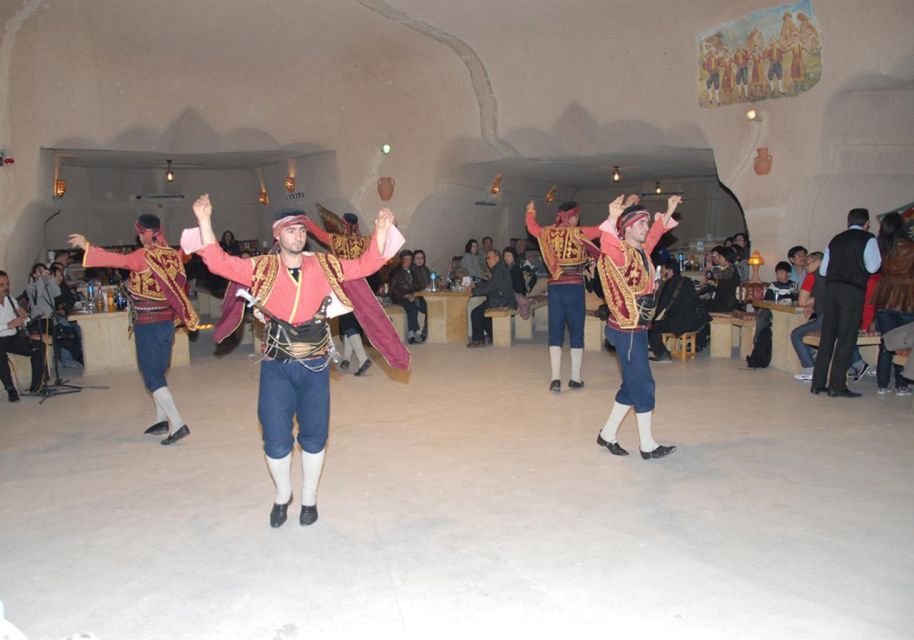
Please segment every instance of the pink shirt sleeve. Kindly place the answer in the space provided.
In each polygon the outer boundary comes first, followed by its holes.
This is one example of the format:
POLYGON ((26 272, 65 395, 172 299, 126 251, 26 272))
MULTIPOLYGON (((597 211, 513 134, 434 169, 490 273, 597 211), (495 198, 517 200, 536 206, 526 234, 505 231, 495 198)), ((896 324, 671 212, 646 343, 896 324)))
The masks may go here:
POLYGON ((358 259, 341 259, 340 263, 343 269, 344 276, 344 280, 353 280, 368 276, 374 273, 380 269, 386 261, 378 248, 378 244, 376 235, 372 235, 369 241, 368 247, 358 259))
POLYGON ((145 250, 141 248, 134 251, 128 254, 123 254, 114 252, 110 252, 90 244, 85 251, 83 262, 83 267, 96 267, 126 269, 132 271, 142 271, 146 269, 145 250))
POLYGON ((526 227, 529 233, 533 235, 534 237, 539 238, 541 234, 542 227, 536 222, 536 214, 535 210, 533 211, 526 211, 526 227))
POLYGON ((317 241, 326 246, 330 246, 330 241, 329 234, 309 218, 304 223, 309 234, 313 236, 317 241))
POLYGON ((679 224, 675 219, 671 218, 669 224, 665 226, 663 223, 663 213, 655 213, 654 221, 650 229, 646 240, 642 247, 646 254, 650 255, 662 236, 679 224))
POLYGON ((253 259, 231 256, 224 251, 217 242, 201 247, 197 252, 203 260, 210 272, 249 288, 252 284, 253 264, 253 259))
POLYGON ((581 230, 584 236, 590 240, 593 240, 601 236, 602 232, 599 226, 590 226, 588 227, 581 227, 581 230))

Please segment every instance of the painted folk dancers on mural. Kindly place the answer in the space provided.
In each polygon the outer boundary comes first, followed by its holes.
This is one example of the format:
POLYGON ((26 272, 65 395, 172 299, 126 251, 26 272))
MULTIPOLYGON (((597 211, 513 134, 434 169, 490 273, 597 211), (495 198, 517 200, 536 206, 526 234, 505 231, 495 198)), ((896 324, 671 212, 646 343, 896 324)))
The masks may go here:
MULTIPOLYGON (((307 231, 319 242, 327 247, 333 255, 339 259, 357 259, 363 254, 372 238, 360 235, 358 216, 352 212, 343 214, 342 220, 344 234, 328 233, 307 217, 305 221, 307 231)), ((363 345, 360 326, 354 314, 350 312, 339 317, 339 333, 342 338, 344 351, 343 358, 339 365, 341 371, 348 372, 353 355, 358 359, 359 366, 354 375, 363 376, 372 365, 363 345)))
POLYGON ((585 301, 584 268, 589 260, 599 254, 599 250, 590 242, 600 235, 599 227, 578 227, 580 207, 576 202, 566 202, 560 206, 554 224, 542 227, 536 221, 535 205, 531 199, 526 208, 526 225, 528 232, 538 239, 542 257, 550 273, 547 285, 548 293, 548 339, 551 373, 550 392, 561 393, 560 377, 563 346, 566 326, 570 337, 571 373, 568 387, 574 389, 583 387, 582 370, 584 343, 585 301))
POLYGON ((159 218, 150 214, 139 215, 134 228, 143 247, 128 254, 109 252, 93 245, 81 234, 70 235, 68 244, 84 250, 83 266, 125 269, 130 271, 127 287, 133 312, 131 316, 138 364, 146 387, 152 395, 156 410, 156 422, 144 432, 149 435, 169 434, 160 444, 170 445, 189 435, 190 431, 180 414, 166 381, 166 372, 170 365, 175 326, 182 324, 192 331, 196 329, 198 316, 187 294, 187 282, 183 264, 184 256, 167 245, 159 218))
POLYGON ((655 386, 648 360, 648 328, 653 316, 654 269, 649 256, 663 235, 678 224, 672 216, 682 199, 679 195, 669 197, 666 213, 655 213, 652 223, 649 211, 635 199, 630 206, 621 195, 609 205, 609 217, 599 228, 602 232, 600 241, 601 255, 598 261, 598 270, 610 314, 605 329, 605 337, 615 348, 622 375, 622 381, 607 422, 597 437, 597 443, 619 457, 629 454, 617 441, 618 429, 631 409, 635 409, 641 457, 645 459, 662 458, 674 452, 676 447, 657 444, 652 435, 652 416, 655 405, 655 386))
MULTIPOLYGON (((211 223, 212 207, 208 194, 201 196, 193 206, 200 234, 195 247, 188 231, 182 241, 185 250, 198 252, 211 272, 249 289, 259 309, 266 317, 264 355, 260 368, 258 411, 267 463, 276 491, 268 522, 275 528, 286 522, 288 506, 292 503, 291 473, 294 419, 297 423, 303 473, 300 525, 312 525, 318 518, 316 503, 318 485, 323 465, 329 425, 329 361, 332 344, 327 319, 337 311, 343 313, 354 309, 373 344, 394 367, 407 368, 410 356, 363 278, 377 271, 404 241, 394 227, 394 215, 387 209, 381 209, 375 224, 375 233, 358 259, 339 259, 330 254, 304 252, 307 239, 306 215, 299 211, 280 211, 274 216, 273 233, 278 252, 246 259, 229 256, 218 245, 211 223)), ((227 299, 216 335, 217 340, 235 330, 244 310, 227 299)))

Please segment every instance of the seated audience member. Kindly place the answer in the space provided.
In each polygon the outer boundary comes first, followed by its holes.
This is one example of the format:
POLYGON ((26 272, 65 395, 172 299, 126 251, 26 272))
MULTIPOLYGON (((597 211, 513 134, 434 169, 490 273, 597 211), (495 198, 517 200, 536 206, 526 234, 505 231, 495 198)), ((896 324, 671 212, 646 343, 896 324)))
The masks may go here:
POLYGON ((26 331, 28 315, 10 295, 10 284, 9 277, 4 271, 0 271, 0 380, 8 394, 9 403, 21 400, 12 378, 7 354, 12 353, 29 357, 31 361, 31 382, 30 393, 39 392, 43 383, 47 378, 45 366, 45 346, 38 335, 32 340, 26 331))
POLYGON ((60 264, 63 269, 63 279, 67 286, 72 290, 77 288, 78 284, 78 278, 76 278, 74 271, 74 259, 70 251, 66 250, 60 250, 55 252, 54 257, 54 262, 60 264))
POLYGON ((518 313, 524 320, 529 319, 531 310, 530 307, 530 302, 526 295, 527 293, 527 286, 523 271, 518 263, 515 249, 511 247, 506 247, 503 251, 502 258, 505 265, 508 268, 513 288, 517 302, 518 313))
POLYGON ((474 239, 470 239, 465 246, 465 253, 462 258, 460 264, 461 269, 465 271, 468 276, 478 279, 482 276, 482 267, 479 261, 479 243, 474 239))
POLYGON ((426 263, 426 256, 424 250, 418 249, 414 251, 411 272, 417 292, 430 288, 431 284, 431 272, 426 263))
POLYGON ((693 280, 681 275, 677 260, 670 258, 661 266, 661 275, 662 283, 659 291, 656 312, 648 334, 649 345, 654 355, 649 360, 656 362, 672 361, 671 355, 663 343, 662 333, 672 333, 678 336, 688 332, 697 331, 709 322, 710 318, 698 298, 693 280))
POLYGON ((516 253, 516 261, 519 265, 523 266, 527 259, 527 240, 523 238, 518 238, 515 242, 514 248, 516 253))
POLYGON ((65 284, 63 278, 63 268, 55 262, 51 269, 51 273, 60 288, 61 294, 55 298, 55 318, 56 322, 55 331, 58 345, 60 349, 60 362, 65 367, 72 367, 75 363, 84 364, 81 343, 81 334, 77 323, 71 322, 68 318, 75 305, 75 300, 69 288, 65 284))
POLYGON ((392 302, 403 307, 406 313, 408 330, 407 338, 408 344, 418 344, 424 342, 427 335, 427 310, 426 301, 422 298, 414 295, 419 290, 416 286, 411 270, 413 257, 413 251, 403 250, 400 254, 400 265, 391 273, 388 285, 388 294, 392 302), (420 311, 425 315, 424 329, 420 330, 418 315, 420 311))
POLYGON ((788 260, 791 266, 791 271, 789 280, 800 286, 805 278, 807 271, 807 255, 808 253, 806 248, 798 245, 791 248, 788 252, 788 260))
POLYGON ((734 246, 738 246, 742 248, 747 255, 749 255, 750 243, 747 234, 743 232, 735 233, 732 238, 734 246))
POLYGON ((791 301, 794 283, 791 280, 791 266, 788 262, 782 261, 775 266, 776 280, 770 284, 765 293, 764 299, 778 303, 787 301, 791 301))
POLYGON ((749 280, 750 276, 750 266, 748 263, 748 255, 745 248, 737 243, 735 241, 731 248, 735 251, 735 261, 734 266, 739 274, 740 282, 743 283, 749 280))
MULTIPOLYGON (((883 336, 892 330, 914 322, 914 252, 914 243, 907 236, 903 217, 897 213, 890 213, 881 220, 877 239, 882 257, 881 277, 875 286, 872 296, 867 295, 867 300, 872 302, 875 312, 876 326, 883 336)), ((894 352, 887 349, 884 341, 880 343, 877 365, 877 394, 888 395, 893 370, 896 395, 903 396, 910 395, 910 380, 904 376, 901 365, 893 365, 894 352)))
POLYGON ((817 273, 823 256, 822 252, 812 252, 807 255, 807 265, 808 273, 802 284, 799 294, 798 305, 803 309, 807 322, 791 331, 791 341, 802 368, 801 372, 794 375, 795 379, 806 382, 811 381, 815 361, 813 350, 810 346, 803 343, 803 338, 807 335, 821 330, 825 291, 825 278, 817 273))
POLYGON ((487 279, 470 285, 471 294, 475 296, 486 296, 486 300, 471 311, 472 338, 467 347, 478 347, 484 344, 484 332, 491 341, 492 333, 492 320, 484 316, 486 309, 503 308, 518 308, 510 274, 508 270, 497 251, 491 249, 486 255, 487 266, 492 275, 487 279))
POLYGON ((241 252, 240 246, 232 231, 226 230, 223 234, 219 244, 224 251, 230 255, 235 256, 240 256, 241 252))
POLYGON ((714 313, 730 313, 739 306, 737 295, 737 289, 740 283, 739 276, 733 264, 735 253, 731 247, 719 247, 714 249, 718 254, 716 258, 717 268, 713 278, 705 283, 710 287, 714 297, 707 306, 708 311, 714 313))

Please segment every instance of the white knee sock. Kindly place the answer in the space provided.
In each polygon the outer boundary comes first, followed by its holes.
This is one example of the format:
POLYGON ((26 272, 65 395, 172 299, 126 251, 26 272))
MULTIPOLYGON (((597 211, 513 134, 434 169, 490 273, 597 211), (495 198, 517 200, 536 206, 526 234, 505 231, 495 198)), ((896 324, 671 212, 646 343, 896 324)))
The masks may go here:
POLYGON ((577 382, 582 382, 581 374, 583 355, 583 348, 570 348, 571 360, 571 379, 577 382))
POLYGON ((277 504, 286 504, 289 500, 291 496, 291 462, 292 454, 291 452, 282 458, 276 459, 266 456, 268 467, 276 488, 276 494, 274 502, 277 504))
POLYGON ((638 428, 640 443, 640 449, 644 452, 651 452, 659 446, 657 442, 653 439, 652 432, 652 411, 650 412, 636 413, 637 424, 638 428))
POLYGON ((153 398, 156 409, 156 416, 155 423, 159 423, 167 420, 167 415, 155 396, 153 394, 153 398))
POLYGON ((343 340, 344 350, 343 359, 350 362, 353 350, 352 340, 350 336, 343 336, 343 340))
POLYGON ((312 506, 316 505, 316 495, 324 461, 325 449, 313 455, 302 450, 302 459, 303 479, 302 498, 301 502, 302 506, 312 506))
POLYGON ((368 358, 363 345, 362 339, 360 334, 355 334, 348 337, 348 344, 351 345, 351 349, 355 354, 361 366, 368 358))
POLYGON ((603 429, 601 430, 600 435, 606 441, 613 443, 617 441, 617 432, 622 422, 630 410, 631 406, 622 404, 615 401, 610 415, 603 429))
POLYGON ((549 351, 551 371, 551 380, 560 380, 560 374, 562 355, 562 347, 558 346, 550 346, 549 351))
POLYGON ((169 433, 173 433, 179 429, 185 424, 176 406, 172 395, 167 387, 162 387, 153 392, 153 397, 158 405, 164 412, 167 416, 171 424, 169 433))

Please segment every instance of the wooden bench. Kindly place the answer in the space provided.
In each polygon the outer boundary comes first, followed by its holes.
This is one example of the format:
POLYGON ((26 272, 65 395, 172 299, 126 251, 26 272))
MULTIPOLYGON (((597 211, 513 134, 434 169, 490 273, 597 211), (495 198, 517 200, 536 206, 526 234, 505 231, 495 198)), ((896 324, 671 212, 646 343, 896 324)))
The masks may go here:
POLYGON ((689 358, 694 358, 697 353, 697 339, 698 331, 694 332, 687 332, 678 336, 673 333, 662 333, 661 337, 665 346, 674 359, 677 358, 684 362, 689 358))
POLYGON ((532 339, 533 331, 534 315, 537 309, 546 306, 546 300, 534 298, 531 302, 531 317, 525 320, 518 314, 518 310, 508 307, 487 309, 484 314, 487 318, 492 319, 492 333, 493 345, 497 347, 512 347, 512 329, 517 339, 532 339))
POLYGON ((405 342, 408 333, 407 326, 407 319, 405 310, 401 306, 394 304, 387 304, 382 307, 390 319, 401 341, 405 342))
POLYGON ((734 344, 739 344, 740 352, 740 359, 744 360, 752 351, 756 321, 754 317, 750 318, 738 317, 731 314, 712 314, 712 320, 710 328, 711 358, 731 358, 734 344))
MULTIPOLYGON (((857 346, 863 347, 866 346, 878 346, 881 342, 881 335, 864 335, 857 338, 857 346)), ((803 343, 818 348, 820 345, 820 332, 813 332, 803 336, 803 343)))

